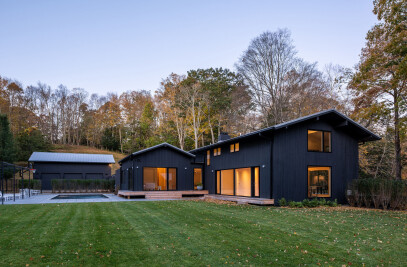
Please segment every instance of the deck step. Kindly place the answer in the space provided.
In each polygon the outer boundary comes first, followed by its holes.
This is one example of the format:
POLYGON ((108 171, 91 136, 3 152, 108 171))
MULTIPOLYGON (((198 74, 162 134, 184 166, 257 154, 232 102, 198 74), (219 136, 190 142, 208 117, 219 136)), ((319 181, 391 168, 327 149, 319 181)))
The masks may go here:
POLYGON ((206 195, 205 198, 210 199, 214 199, 228 201, 235 202, 238 204, 245 204, 264 205, 274 205, 274 199, 259 198, 247 197, 232 196, 218 195, 206 195))
POLYGON ((118 195, 119 196, 127 198, 136 197, 144 197, 147 199, 180 199, 184 196, 182 195, 189 196, 193 196, 195 195, 200 196, 208 194, 208 190, 202 190, 198 191, 196 190, 174 191, 135 191, 119 190, 118 195))

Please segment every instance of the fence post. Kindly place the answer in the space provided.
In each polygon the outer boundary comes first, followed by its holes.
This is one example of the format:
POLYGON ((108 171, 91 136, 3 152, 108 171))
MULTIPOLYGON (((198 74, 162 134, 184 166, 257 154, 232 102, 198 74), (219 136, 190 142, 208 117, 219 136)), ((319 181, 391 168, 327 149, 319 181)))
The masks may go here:
POLYGON ((23 170, 21 167, 20 171, 21 183, 21 188, 22 192, 21 190, 22 194, 21 195, 22 199, 24 199, 24 181, 23 174, 23 170))
POLYGON ((28 169, 28 177, 29 181, 28 179, 28 185, 29 197, 31 197, 31 178, 30 180, 31 174, 31 169, 28 169))

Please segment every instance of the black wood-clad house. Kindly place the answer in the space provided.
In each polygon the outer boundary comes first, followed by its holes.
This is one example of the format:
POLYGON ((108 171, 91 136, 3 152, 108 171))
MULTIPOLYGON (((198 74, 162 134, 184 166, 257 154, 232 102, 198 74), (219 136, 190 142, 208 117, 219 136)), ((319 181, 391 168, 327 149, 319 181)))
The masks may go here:
POLYGON ((335 110, 328 110, 229 139, 228 134, 221 134, 217 143, 203 147, 187 152, 166 143, 136 152, 121 160, 120 183, 121 189, 138 191, 161 190, 194 190, 202 181, 204 189, 208 190, 210 194, 232 195, 246 197, 268 198, 277 200, 283 197, 289 200, 300 201, 307 198, 317 198, 337 199, 341 203, 345 203, 345 191, 349 182, 358 177, 358 145, 363 142, 379 140, 378 136, 349 118, 335 110))
POLYGON ((32 164, 35 170, 34 179, 38 179, 41 180, 43 190, 52 190, 51 180, 55 179, 110 179, 111 175, 111 164, 115 163, 113 155, 107 154, 89 154, 67 153, 43 152, 34 152, 31 156, 29 160, 32 164))
POLYGON ((195 155, 180 149, 167 143, 162 144, 138 151, 126 157, 119 161, 121 165, 120 182, 120 190, 143 191, 160 191, 189 190, 193 190, 198 184, 202 182, 202 171, 203 162, 196 162, 196 157, 195 155))

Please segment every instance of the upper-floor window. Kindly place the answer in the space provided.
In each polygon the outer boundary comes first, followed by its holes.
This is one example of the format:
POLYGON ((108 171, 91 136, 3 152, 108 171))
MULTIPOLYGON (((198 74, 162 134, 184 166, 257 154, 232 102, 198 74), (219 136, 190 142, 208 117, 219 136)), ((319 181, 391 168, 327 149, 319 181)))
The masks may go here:
POLYGON ((331 152, 331 132, 327 131, 309 130, 308 131, 308 151, 317 152, 331 152))
POLYGON ((210 164, 210 150, 207 150, 207 166, 211 165, 210 164))
POLYGON ((235 144, 231 144, 230 147, 230 152, 238 152, 240 148, 240 147, 239 143, 233 143, 235 144))
POLYGON ((215 148, 213 154, 214 152, 214 156, 218 156, 221 155, 221 148, 219 147, 220 148, 215 148))

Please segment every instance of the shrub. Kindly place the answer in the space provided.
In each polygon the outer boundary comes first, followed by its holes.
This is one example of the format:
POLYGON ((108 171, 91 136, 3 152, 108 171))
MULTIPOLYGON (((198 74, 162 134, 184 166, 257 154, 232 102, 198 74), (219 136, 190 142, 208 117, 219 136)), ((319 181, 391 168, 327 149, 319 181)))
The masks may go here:
POLYGON ((306 207, 310 207, 310 200, 308 199, 304 199, 302 202, 303 206, 306 207))
POLYGON ((287 206, 287 202, 285 198, 284 197, 280 199, 278 203, 279 205, 285 207, 283 206, 287 206))
POLYGON ((290 208, 295 208, 296 206, 296 202, 294 201, 290 201, 289 200, 288 205, 290 208))
MULTIPOLYGON (((336 207, 338 206, 337 199, 334 200, 334 201, 323 199, 319 199, 315 198, 311 200, 307 199, 303 199, 305 200, 298 202, 292 201, 288 201, 288 206, 291 208, 302 208, 306 207, 311 208, 324 206, 329 207, 336 207)), ((279 202, 280 206, 284 206, 281 204, 283 200, 284 205, 286 203, 287 203, 285 199, 283 197, 279 202)))
POLYGON ((407 181, 403 180, 393 180, 377 178, 365 178, 361 179, 357 179, 353 181, 348 185, 347 196, 348 203, 352 206, 365 207, 370 208, 373 203, 374 208, 393 209, 403 209, 407 208, 407 181))
POLYGON ((26 179, 22 180, 17 180, 16 183, 18 189, 26 188, 35 189, 40 189, 41 187, 41 180, 32 179, 28 180, 29 179, 26 179))
POLYGON ((58 191, 59 193, 64 192, 101 192, 99 191, 106 192, 113 192, 114 190, 115 180, 104 180, 100 179, 90 180, 72 179, 68 180, 62 179, 55 179, 51 181, 52 189, 53 193, 54 192, 58 191))

